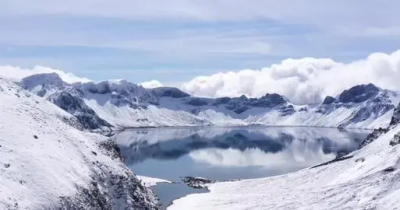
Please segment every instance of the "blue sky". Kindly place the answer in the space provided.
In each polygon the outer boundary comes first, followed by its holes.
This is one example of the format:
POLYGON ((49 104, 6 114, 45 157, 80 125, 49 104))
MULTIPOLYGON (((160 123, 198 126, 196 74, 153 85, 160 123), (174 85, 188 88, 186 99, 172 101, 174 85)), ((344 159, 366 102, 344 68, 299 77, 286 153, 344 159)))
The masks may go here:
POLYGON ((0 65, 9 65, 30 68, 36 65, 40 65, 64 70, 80 76, 98 80, 123 78, 135 82, 140 82, 155 79, 167 84, 187 81, 197 76, 244 69, 260 69, 287 58, 318 57, 328 57, 340 62, 347 62, 364 58, 375 51, 389 53, 399 49, 400 43, 399 2, 394 0, 379 1, 375 0, 337 0, 333 1, 307 0, 290 1, 254 0, 218 0, 174 0, 168 1, 140 0, 85 0, 81 1, 41 0, 30 1, 14 0, 0 0, 0 65))

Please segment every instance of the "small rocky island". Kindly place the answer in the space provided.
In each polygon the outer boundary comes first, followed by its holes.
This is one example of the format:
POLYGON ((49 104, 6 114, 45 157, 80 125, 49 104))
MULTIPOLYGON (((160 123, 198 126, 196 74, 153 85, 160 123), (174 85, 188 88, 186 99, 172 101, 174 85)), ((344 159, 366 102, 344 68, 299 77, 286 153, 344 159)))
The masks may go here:
POLYGON ((183 183, 184 183, 188 186, 195 189, 199 189, 206 188, 206 185, 209 184, 217 182, 215 181, 200 177, 198 177, 187 176, 182 178, 183 183))

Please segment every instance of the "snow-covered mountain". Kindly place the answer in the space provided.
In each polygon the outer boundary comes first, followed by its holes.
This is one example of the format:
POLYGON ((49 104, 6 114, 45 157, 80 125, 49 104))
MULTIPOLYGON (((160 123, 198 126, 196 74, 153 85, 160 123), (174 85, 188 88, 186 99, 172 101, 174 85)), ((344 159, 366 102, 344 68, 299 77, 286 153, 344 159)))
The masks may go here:
MULTIPOLYGON (((77 119, 82 122, 82 118, 76 118, 48 101, 29 93, 16 83, 0 78, 0 181, 0 209, 90 209, 158 209, 157 200, 151 191, 143 186, 133 173, 120 161, 119 151, 114 143, 104 136, 82 131, 77 119)), ((31 80, 48 85, 46 89, 37 89, 37 84, 27 82, 25 87, 43 96, 48 95, 50 100, 64 109, 69 109, 70 113, 75 114, 72 109, 78 109, 87 112, 91 109, 85 106, 84 102, 76 97, 64 96, 59 97, 63 101, 54 101, 64 83, 52 74, 48 78, 39 77, 45 80, 31 80)))
POLYGON ((176 88, 170 87, 163 87, 152 89, 147 89, 140 86, 123 80, 116 82, 106 81, 98 83, 83 83, 67 84, 56 74, 41 74, 24 78, 21 83, 28 90, 51 101, 63 109, 77 117, 84 128, 93 130, 100 129, 111 129, 115 127, 171 126, 183 126, 216 125, 220 126, 235 125, 250 125, 254 124, 280 126, 313 126, 359 128, 372 128, 385 127, 389 124, 394 108, 400 102, 400 94, 393 91, 381 89, 371 84, 359 85, 344 91, 336 97, 327 96, 321 104, 313 105, 297 105, 292 103, 286 98, 278 94, 267 94, 259 98, 249 98, 245 96, 231 98, 227 97, 217 98, 204 98, 192 96, 176 88))
POLYGON ((232 182, 223 182, 208 184, 209 193, 194 194, 175 200, 168 210, 176 210, 193 209, 200 210, 213 209, 217 210, 232 209, 236 210, 255 209, 298 209, 319 210, 346 209, 363 210, 367 209, 392 210, 400 208, 400 142, 399 105, 396 109, 389 127, 377 130, 367 138, 362 148, 347 155, 325 163, 293 173, 266 178, 244 180, 232 182))

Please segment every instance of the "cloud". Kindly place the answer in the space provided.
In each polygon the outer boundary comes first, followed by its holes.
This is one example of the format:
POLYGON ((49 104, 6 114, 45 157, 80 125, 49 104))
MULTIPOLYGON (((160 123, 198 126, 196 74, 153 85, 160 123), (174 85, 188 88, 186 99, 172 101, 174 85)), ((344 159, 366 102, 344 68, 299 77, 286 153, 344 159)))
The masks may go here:
MULTIPOLYGON (((382 88, 393 90, 400 90, 400 50, 390 54, 380 53, 371 54, 367 58, 346 63, 335 62, 331 59, 314 58, 286 59, 277 64, 258 70, 249 69, 238 71, 222 72, 206 76, 198 76, 189 81, 173 85, 181 88, 182 90, 197 96, 212 97, 235 96, 246 95, 250 97, 259 97, 269 93, 277 93, 285 96, 295 104, 319 103, 325 96, 330 95, 335 96, 341 93, 345 89, 361 84, 372 83, 382 88)), ((0 66, 0 76, 17 80, 33 74, 57 72, 63 80, 69 83, 90 81, 89 79, 78 77, 71 73, 66 73, 60 70, 40 66, 36 66, 31 69, 24 69, 19 67, 7 66, 0 66)), ((143 87, 150 88, 160 87, 166 85, 156 80, 152 80, 146 82, 140 83, 143 87)))
POLYGON ((318 103, 327 95, 337 95, 343 90, 359 84, 373 83, 379 87, 395 90, 400 90, 400 50, 391 54, 379 53, 372 54, 365 59, 355 61, 348 63, 342 63, 336 62, 330 59, 308 58, 296 59, 287 59, 278 64, 259 70, 243 70, 235 72, 224 72, 215 74, 208 76, 199 76, 181 86, 183 90, 198 96, 214 97, 246 95, 252 97, 259 97, 267 93, 276 93, 284 95, 296 104, 318 103))
POLYGON ((398 14, 397 9, 400 5, 398 1, 394 0, 388 0, 384 2, 371 0, 356 0, 352 1, 344 0, 329 1, 311 0, 303 0, 299 1, 285 0, 278 1, 274 0, 254 0, 250 3, 246 0, 221 0, 217 1, 209 0, 198 1, 184 0, 172 0, 165 4, 161 4, 156 0, 136 0, 131 1, 121 0, 108 1, 102 0, 87 0, 83 1, 75 0, 64 1, 44 0, 37 0, 33 2, 29 2, 22 0, 2 0, 2 6, 0 9, 0 16, 25 15, 29 16, 40 15, 54 15, 102 17, 123 18, 137 20, 162 20, 169 19, 182 20, 184 19, 206 21, 222 21, 259 20, 270 19, 288 22, 313 23, 329 26, 339 22, 350 24, 356 23, 360 24, 397 24, 398 14), (97 9, 92 9, 94 4, 97 9), (341 15, 337 15, 339 10, 341 15), (362 10, 359 9, 362 4, 362 10))
POLYGON ((232 149, 206 149, 192 152, 189 155, 194 161, 211 165, 220 166, 238 167, 249 166, 262 166, 272 168, 280 168, 284 167, 289 168, 294 168, 302 166, 308 166, 317 164, 332 159, 335 154, 324 154, 321 145, 316 145, 311 143, 301 144, 299 142, 295 142, 291 147, 277 153, 266 153, 258 148, 254 149, 247 149, 243 151, 232 149))
POLYGON ((71 73, 66 73, 60 70, 41 66, 35 66, 34 68, 30 69, 24 69, 19 67, 7 66, 0 66, 0 76, 14 80, 18 81, 25 77, 30 76, 35 74, 50 73, 57 73, 63 80, 64 81, 68 83, 83 82, 89 82, 90 80, 86 78, 84 78, 78 77, 71 73))
POLYGON ((150 80, 152 81, 143 82, 138 85, 140 85, 145 88, 153 88, 162 87, 163 85, 163 84, 156 80, 150 80))

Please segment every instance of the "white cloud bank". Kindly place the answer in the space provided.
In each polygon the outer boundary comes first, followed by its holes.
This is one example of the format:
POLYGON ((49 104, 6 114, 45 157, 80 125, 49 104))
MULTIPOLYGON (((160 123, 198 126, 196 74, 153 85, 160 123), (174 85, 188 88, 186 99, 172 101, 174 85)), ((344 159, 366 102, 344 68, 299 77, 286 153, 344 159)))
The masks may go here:
MULTIPOLYGON (((334 96, 338 94, 342 91, 356 85, 363 84, 372 83, 382 88, 393 90, 400 90, 400 50, 390 54, 380 53, 372 54, 366 58, 348 63, 342 63, 336 62, 330 59, 306 58, 298 59, 287 59, 278 64, 259 70, 243 70, 235 72, 223 72, 207 76, 199 76, 181 85, 182 90, 197 96, 211 97, 234 96, 246 95, 252 97, 259 97, 268 93, 277 93, 285 96, 294 103, 298 104, 315 103, 320 102, 325 96, 330 95, 334 96)), ((71 73, 66 73, 60 70, 39 66, 37 66, 32 69, 23 69, 18 67, 6 66, 0 66, 0 76, 17 80, 30 75, 42 73, 50 73, 54 72, 59 74, 63 80, 69 83, 90 81, 89 79, 77 77, 71 73)), ((152 88, 165 86, 157 80, 147 81, 139 84, 146 88, 152 88)))
POLYGON ((143 82, 138 85, 140 85, 145 88, 153 88, 162 87, 163 85, 162 83, 156 80, 150 80, 152 81, 143 82))
POLYGON ((400 50, 391 54, 377 53, 372 54, 365 59, 360 60, 347 63, 339 63, 329 59, 306 58, 298 59, 288 59, 284 60, 279 64, 275 64, 260 70, 243 70, 235 72, 229 72, 219 73, 208 76, 199 76, 181 86, 183 90, 195 95, 209 97, 235 96, 246 95, 252 97, 259 97, 267 93, 276 93, 284 95, 296 104, 314 103, 319 102, 327 95, 336 95, 345 89, 361 84, 372 83, 380 87, 395 90, 400 90, 400 50))
POLYGON ((24 69, 19 67, 7 66, 0 66, 0 76, 3 77, 18 81, 25 77, 27 77, 35 74, 50 73, 57 73, 62 79, 64 81, 68 83, 83 82, 89 82, 90 80, 86 78, 84 78, 78 77, 71 73, 66 73, 60 70, 41 66, 35 66, 34 68, 30 69, 24 69))

